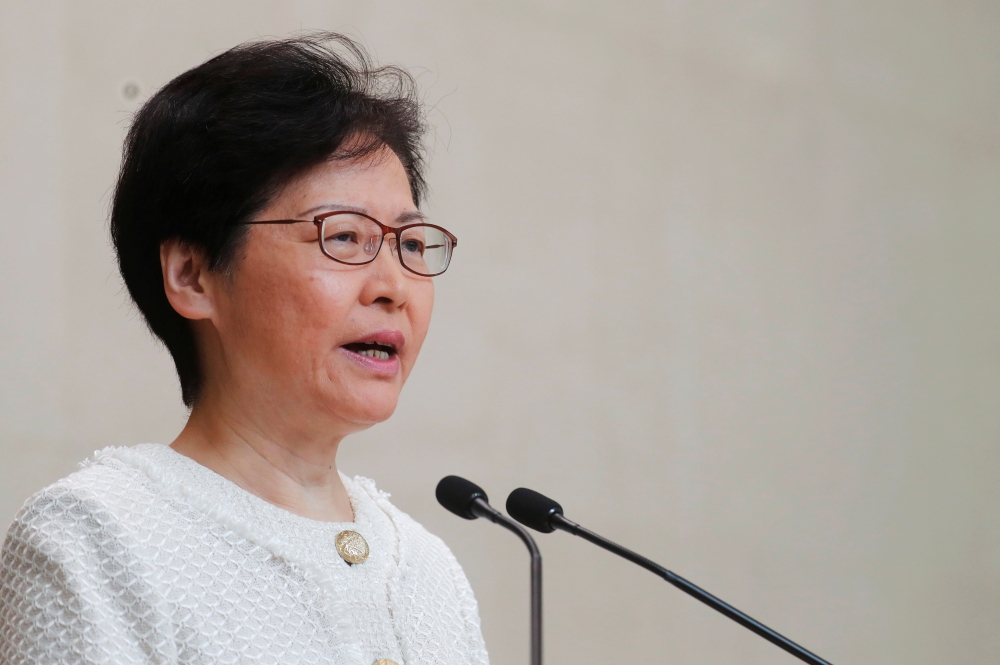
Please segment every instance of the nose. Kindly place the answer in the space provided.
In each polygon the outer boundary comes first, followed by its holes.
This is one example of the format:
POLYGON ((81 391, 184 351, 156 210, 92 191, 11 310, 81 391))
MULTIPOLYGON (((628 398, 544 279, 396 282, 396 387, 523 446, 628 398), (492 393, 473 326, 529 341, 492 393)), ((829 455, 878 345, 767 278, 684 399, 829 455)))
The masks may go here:
POLYGON ((367 267, 367 278, 361 294, 361 303, 366 306, 378 304, 394 309, 400 309, 406 306, 409 299, 409 293, 412 280, 408 279, 405 269, 393 254, 398 252, 396 240, 393 236, 387 236, 384 241, 382 249, 375 258, 367 267))

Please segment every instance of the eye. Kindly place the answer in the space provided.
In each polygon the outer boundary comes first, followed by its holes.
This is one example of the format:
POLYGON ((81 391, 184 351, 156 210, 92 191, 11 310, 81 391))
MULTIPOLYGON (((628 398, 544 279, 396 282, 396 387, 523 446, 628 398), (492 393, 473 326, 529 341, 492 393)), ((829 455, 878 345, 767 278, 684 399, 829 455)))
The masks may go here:
POLYGON ((401 244, 404 252, 423 255, 424 250, 424 246, 421 241, 414 239, 404 239, 401 244))
POLYGON ((357 235, 355 232, 341 231, 341 232, 330 235, 326 238, 326 242, 331 243, 348 243, 357 242, 357 235))

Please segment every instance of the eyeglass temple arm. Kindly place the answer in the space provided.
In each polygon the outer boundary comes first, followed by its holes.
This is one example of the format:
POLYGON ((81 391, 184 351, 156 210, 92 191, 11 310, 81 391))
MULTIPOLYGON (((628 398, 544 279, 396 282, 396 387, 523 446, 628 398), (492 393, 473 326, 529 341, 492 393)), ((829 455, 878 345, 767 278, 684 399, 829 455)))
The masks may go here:
POLYGON ((279 224, 309 223, 317 223, 316 220, 304 220, 287 219, 283 220, 274 220, 252 221, 247 221, 241 222, 238 224, 245 225, 279 224))
MULTIPOLYGON (((322 223, 322 220, 304 220, 287 219, 283 220, 274 220, 250 221, 240 222, 240 224, 245 225, 281 224, 309 223, 318 224, 322 223)), ((448 232, 446 231, 451 241, 452 248, 457 247, 457 238, 448 232)), ((387 227, 390 232, 395 232, 398 230, 391 227, 387 227)), ((438 247, 441 245, 435 245, 434 247, 438 247)), ((387 233, 385 230, 383 233, 387 233)))

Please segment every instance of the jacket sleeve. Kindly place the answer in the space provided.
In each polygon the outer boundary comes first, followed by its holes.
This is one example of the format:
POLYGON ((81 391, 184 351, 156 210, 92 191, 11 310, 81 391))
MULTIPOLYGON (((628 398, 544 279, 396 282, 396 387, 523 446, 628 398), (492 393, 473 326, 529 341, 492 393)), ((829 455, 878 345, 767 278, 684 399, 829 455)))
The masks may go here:
POLYGON ((57 484, 35 495, 22 509, 8 531, 0 557, 0 665, 104 665, 148 665, 176 660, 169 618, 147 582, 143 567, 134 554, 137 546, 108 509, 98 499, 70 486, 57 484))

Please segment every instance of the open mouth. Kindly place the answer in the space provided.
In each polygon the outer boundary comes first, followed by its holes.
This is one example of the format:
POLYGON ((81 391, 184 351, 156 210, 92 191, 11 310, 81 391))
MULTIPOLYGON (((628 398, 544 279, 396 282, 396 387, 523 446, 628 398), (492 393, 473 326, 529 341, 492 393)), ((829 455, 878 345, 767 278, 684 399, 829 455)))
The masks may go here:
POLYGON ((348 343, 342 347, 357 354, 378 360, 388 360, 395 356, 397 351, 395 346, 371 342, 348 343))

